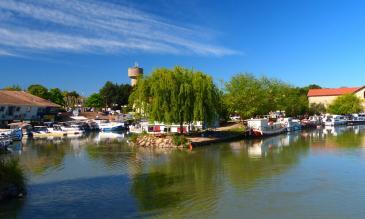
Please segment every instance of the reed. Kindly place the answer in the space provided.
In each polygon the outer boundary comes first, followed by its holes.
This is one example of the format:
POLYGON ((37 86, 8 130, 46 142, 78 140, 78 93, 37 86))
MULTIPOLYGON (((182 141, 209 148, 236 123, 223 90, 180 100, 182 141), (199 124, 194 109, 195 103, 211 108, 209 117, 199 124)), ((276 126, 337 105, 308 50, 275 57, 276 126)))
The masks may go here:
POLYGON ((18 190, 25 191, 26 185, 26 179, 25 174, 23 170, 20 166, 18 161, 19 160, 11 158, 13 159, 0 159, 0 191, 4 190, 10 186, 15 186, 18 190))

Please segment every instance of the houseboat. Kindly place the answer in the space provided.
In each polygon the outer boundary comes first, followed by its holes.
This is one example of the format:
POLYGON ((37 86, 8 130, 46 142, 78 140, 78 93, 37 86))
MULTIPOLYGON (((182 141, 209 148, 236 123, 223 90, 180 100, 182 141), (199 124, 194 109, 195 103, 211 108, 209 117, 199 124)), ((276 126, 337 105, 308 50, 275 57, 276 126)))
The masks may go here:
POLYGON ((262 119, 251 119, 247 120, 248 131, 250 136, 257 137, 267 136, 280 134, 285 132, 287 131, 287 127, 283 124, 279 122, 274 123, 269 121, 266 117, 262 119))

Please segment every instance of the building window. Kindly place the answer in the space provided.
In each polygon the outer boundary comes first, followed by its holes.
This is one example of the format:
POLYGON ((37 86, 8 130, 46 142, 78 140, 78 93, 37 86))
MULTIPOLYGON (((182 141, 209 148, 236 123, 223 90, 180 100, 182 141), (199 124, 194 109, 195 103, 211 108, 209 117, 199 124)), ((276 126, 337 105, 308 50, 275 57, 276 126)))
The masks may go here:
POLYGON ((15 108, 14 106, 9 106, 8 108, 7 115, 9 116, 13 116, 15 108))
POLYGON ((30 112, 31 110, 31 106, 28 106, 27 108, 27 112, 30 112))
POLYGON ((19 112, 20 111, 20 107, 16 107, 16 111, 19 112))
POLYGON ((3 112, 5 109, 5 107, 3 106, 0 107, 0 112, 3 112))
POLYGON ((365 99, 365 90, 363 95, 364 97, 365 99))

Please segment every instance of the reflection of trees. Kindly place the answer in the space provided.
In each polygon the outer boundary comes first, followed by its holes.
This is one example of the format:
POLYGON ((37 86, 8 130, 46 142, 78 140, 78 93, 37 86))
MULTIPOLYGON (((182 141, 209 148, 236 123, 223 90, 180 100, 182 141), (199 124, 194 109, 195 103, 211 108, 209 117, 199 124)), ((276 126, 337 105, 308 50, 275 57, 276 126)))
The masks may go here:
POLYGON ((266 150, 264 154, 258 158, 257 157, 253 158, 249 156, 248 147, 252 147, 253 142, 241 142, 242 146, 240 150, 233 151, 228 149, 221 152, 221 159, 224 166, 224 170, 233 186, 240 187, 253 186, 255 182, 260 179, 267 178, 280 174, 292 167, 298 162, 300 155, 307 151, 309 147, 303 139, 298 139, 285 145, 280 145, 279 138, 277 144, 270 142, 269 146, 267 146, 266 141, 272 141, 272 139, 263 139, 261 145, 262 149, 266 150))
POLYGON ((88 144, 86 147, 86 151, 90 158, 94 160, 99 160, 103 161, 106 165, 107 166, 112 168, 116 163, 123 161, 127 161, 131 158, 131 154, 134 153, 135 149, 129 146, 126 142, 122 142, 122 143, 117 140, 115 141, 109 141, 104 143, 100 143, 99 145, 92 144, 88 144))
POLYGON ((311 132, 309 136, 310 136, 311 146, 316 147, 327 147, 331 148, 336 147, 358 147, 364 145, 365 139, 364 135, 365 131, 364 126, 352 126, 348 127, 342 126, 337 127, 327 127, 323 129, 318 129, 311 132))
POLYGON ((204 209, 204 200, 208 199, 217 200, 217 184, 220 178, 217 177, 219 160, 217 154, 220 151, 208 150, 197 150, 192 153, 181 151, 176 151, 169 154, 167 161, 162 163, 157 161, 148 165, 147 173, 140 173, 135 175, 132 179, 133 183, 131 191, 138 203, 140 210, 145 211, 157 210, 168 207, 173 207, 183 203, 184 201, 193 199, 198 200, 195 205, 190 207, 190 211, 193 208, 200 209, 204 209))
POLYGON ((337 147, 356 147, 361 146, 363 141, 364 141, 363 130, 357 134, 356 135, 352 129, 347 129, 340 132, 336 135, 338 136, 329 135, 326 140, 326 145, 331 145, 337 147))
POLYGON ((38 140, 36 141, 27 142, 28 149, 26 149, 22 152, 21 159, 21 163, 25 168, 28 171, 34 174, 39 175, 44 173, 48 168, 57 167, 61 165, 63 160, 66 153, 66 149, 68 144, 63 141, 56 142, 48 141, 44 141, 38 140))

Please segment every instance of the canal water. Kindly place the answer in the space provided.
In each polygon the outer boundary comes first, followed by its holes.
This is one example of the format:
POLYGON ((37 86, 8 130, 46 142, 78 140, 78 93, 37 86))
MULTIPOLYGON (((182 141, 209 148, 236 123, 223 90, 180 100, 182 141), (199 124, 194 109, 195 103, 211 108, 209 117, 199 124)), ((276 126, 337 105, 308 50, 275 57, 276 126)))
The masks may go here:
POLYGON ((12 147, 12 156, 18 157, 27 174, 28 182, 28 196, 23 199, 0 204, 0 218, 115 218, 148 217, 165 218, 169 217, 250 218, 363 218, 365 214, 365 126, 356 126, 313 130, 281 135, 261 140, 239 141, 212 145, 191 150, 171 150, 136 148, 128 146, 122 134, 100 134, 64 139, 24 141, 12 147))

